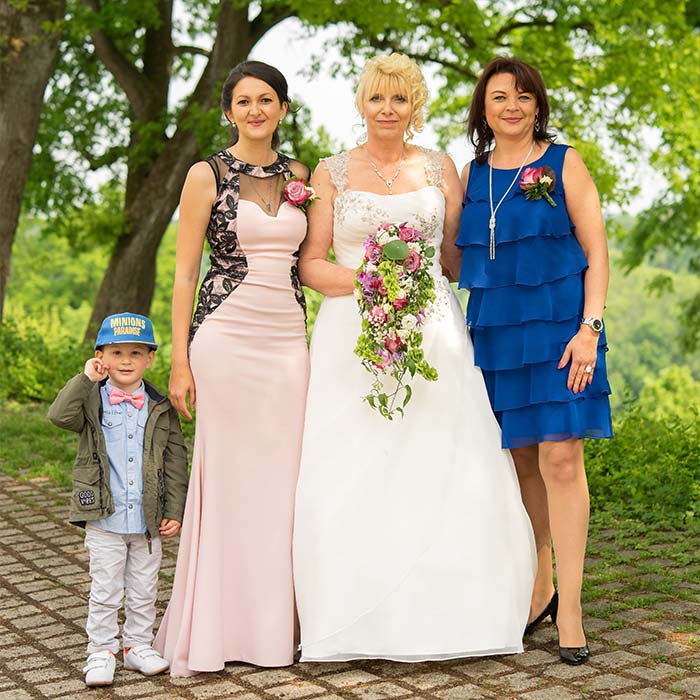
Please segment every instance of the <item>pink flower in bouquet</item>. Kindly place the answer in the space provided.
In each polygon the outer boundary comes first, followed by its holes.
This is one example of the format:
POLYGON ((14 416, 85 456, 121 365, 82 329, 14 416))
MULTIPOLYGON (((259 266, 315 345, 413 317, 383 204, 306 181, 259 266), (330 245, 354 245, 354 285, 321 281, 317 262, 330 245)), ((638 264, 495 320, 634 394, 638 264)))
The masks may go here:
POLYGON ((380 262, 382 254, 382 248, 371 241, 365 248, 365 259, 370 262, 374 264, 378 264, 380 262))
POLYGON ((413 250, 410 250, 405 262, 406 269, 410 272, 414 272, 421 267, 421 258, 420 254, 413 250))
POLYGON ((384 346, 389 353, 395 353, 399 351, 399 350, 406 345, 397 337, 387 336, 384 342, 384 346))
POLYGON ((385 297, 388 295, 388 291, 386 286, 385 285, 382 280, 380 280, 378 286, 377 284, 376 290, 379 295, 383 297, 385 297))
POLYGON ((374 325, 381 325, 385 324, 387 319, 387 315, 381 306, 375 305, 369 312, 368 316, 369 318, 369 322, 374 325))
POLYGON ((286 199, 292 204, 296 206, 301 206, 312 196, 313 192, 311 189, 307 187, 303 180, 297 179, 290 179, 285 183, 284 192, 286 199))
POLYGON ((519 184, 521 189, 526 190, 535 185, 542 176, 543 174, 543 167, 528 167, 523 170, 519 184))
POLYGON ((412 242, 417 240, 421 237, 419 232, 412 228, 408 227, 403 227, 399 233, 399 237, 401 241, 408 242, 412 242))
POLYGON ((397 298, 393 303, 393 305, 396 310, 400 310, 402 309, 409 304, 409 300, 406 296, 401 298, 397 298))

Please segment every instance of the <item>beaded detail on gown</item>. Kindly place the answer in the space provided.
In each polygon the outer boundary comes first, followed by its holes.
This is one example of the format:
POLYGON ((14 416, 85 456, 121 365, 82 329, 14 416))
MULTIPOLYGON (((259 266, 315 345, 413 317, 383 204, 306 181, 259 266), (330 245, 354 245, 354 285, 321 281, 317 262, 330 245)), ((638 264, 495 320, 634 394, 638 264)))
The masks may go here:
MULTIPOLYGON (((577 395, 566 388, 569 365, 562 369, 556 368, 566 345, 579 329, 584 305, 584 276, 588 265, 567 212, 562 176, 566 145, 550 144, 545 153, 530 166, 549 166, 556 174, 556 185, 551 195, 557 206, 553 208, 545 199, 527 200, 516 182, 499 208, 496 217, 496 259, 489 259, 489 166, 472 161, 457 244, 464 249, 459 286, 471 289, 466 316, 474 345, 475 363, 482 369, 491 403, 502 430, 504 447, 519 447, 544 441, 586 437, 603 438, 612 436, 608 384, 605 359, 607 348, 605 331, 600 336, 593 382, 577 395)), ((493 169, 493 201, 498 202, 515 175, 516 169, 493 169)))
MULTIPOLYGON (((311 370, 300 474, 296 500, 294 543, 294 572, 301 631, 302 661, 341 661, 360 658, 383 658, 409 662, 522 651, 522 635, 527 620, 536 564, 534 541, 509 452, 500 448, 500 430, 492 414, 480 370, 473 365, 472 349, 459 304, 437 262, 431 266, 437 293, 423 330, 426 358, 439 372, 438 382, 413 381, 413 395, 403 418, 388 422, 363 401, 371 379, 353 350, 362 325, 354 296, 325 297, 318 313, 311 340, 311 370)), ((427 185, 413 192, 389 195, 346 189, 351 154, 342 154, 324 161, 338 192, 334 205, 333 248, 337 263, 356 270, 364 255, 363 241, 383 222, 405 222, 422 231, 439 251, 446 203, 440 188, 443 154, 428 151, 424 153, 427 185)))

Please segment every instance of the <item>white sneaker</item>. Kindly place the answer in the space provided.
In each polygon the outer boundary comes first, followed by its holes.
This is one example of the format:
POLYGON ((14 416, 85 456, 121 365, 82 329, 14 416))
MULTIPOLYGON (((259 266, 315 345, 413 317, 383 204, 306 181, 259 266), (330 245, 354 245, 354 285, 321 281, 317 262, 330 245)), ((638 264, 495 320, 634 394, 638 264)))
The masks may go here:
POLYGON ((83 671, 85 675, 85 684, 90 687, 97 686, 106 686, 112 684, 115 670, 116 662, 114 654, 109 651, 100 651, 89 655, 83 671))
POLYGON ((141 673, 146 676, 153 676, 168 670, 169 666, 169 662, 163 658, 160 654, 148 645, 142 645, 130 648, 128 652, 124 654, 124 669, 133 670, 141 673))

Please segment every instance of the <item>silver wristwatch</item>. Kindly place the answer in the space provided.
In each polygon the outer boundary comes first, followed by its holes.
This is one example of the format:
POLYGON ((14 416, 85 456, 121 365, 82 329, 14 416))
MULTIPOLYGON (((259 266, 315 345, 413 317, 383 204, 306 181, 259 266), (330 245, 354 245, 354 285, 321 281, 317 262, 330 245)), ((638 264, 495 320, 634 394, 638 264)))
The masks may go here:
POLYGON ((592 329, 595 333, 601 333, 603 329, 603 321, 601 318, 591 317, 584 317, 581 321, 581 325, 586 325, 592 329))

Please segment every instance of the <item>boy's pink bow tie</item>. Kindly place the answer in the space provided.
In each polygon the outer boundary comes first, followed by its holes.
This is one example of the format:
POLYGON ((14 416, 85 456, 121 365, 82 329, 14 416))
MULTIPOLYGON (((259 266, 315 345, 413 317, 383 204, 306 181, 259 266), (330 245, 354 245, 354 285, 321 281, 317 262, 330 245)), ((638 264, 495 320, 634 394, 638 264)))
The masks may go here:
POLYGON ((145 400, 145 391, 137 392, 133 394, 128 394, 117 388, 112 387, 109 396, 109 401, 111 405, 119 404, 125 401, 131 403, 135 408, 139 410, 143 407, 145 400))

